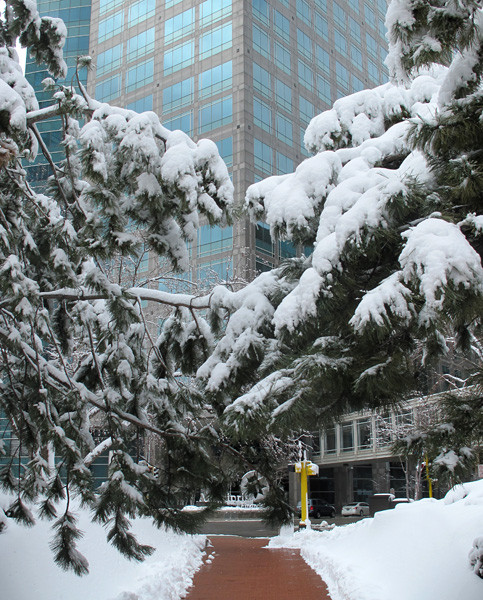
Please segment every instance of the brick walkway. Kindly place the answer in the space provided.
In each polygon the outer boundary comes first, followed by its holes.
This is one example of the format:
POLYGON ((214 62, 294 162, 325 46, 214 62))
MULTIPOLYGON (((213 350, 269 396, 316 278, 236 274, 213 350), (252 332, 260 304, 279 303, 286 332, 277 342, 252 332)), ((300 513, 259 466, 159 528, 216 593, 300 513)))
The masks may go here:
POLYGON ((203 566, 194 577, 193 587, 189 590, 186 600, 330 600, 326 586, 320 578, 305 562, 300 556, 298 550, 286 549, 266 549, 268 539, 231 537, 209 537, 213 547, 206 550, 210 552, 203 566))

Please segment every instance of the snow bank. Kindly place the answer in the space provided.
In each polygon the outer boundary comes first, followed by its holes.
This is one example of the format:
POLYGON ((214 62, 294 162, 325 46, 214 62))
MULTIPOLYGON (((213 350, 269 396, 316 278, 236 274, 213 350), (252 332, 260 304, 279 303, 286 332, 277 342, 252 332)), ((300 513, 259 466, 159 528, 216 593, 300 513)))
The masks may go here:
MULTIPOLYGON (((177 534, 164 529, 156 529, 148 519, 135 519, 132 530, 140 542, 154 546, 157 550, 142 563, 135 563, 124 558, 117 550, 107 543, 104 529, 98 525, 92 524, 88 512, 82 509, 79 513, 79 525, 85 536, 78 542, 78 549, 88 558, 90 573, 84 577, 78 577, 72 573, 63 571, 55 564, 49 546, 52 537, 51 524, 40 520, 32 529, 21 526, 6 518, 7 527, 0 535, 0 578, 2 588, 1 597, 11 600, 179 600, 191 584, 194 573, 201 565, 206 538, 201 535, 190 536, 177 534)), ((0 496, 0 506, 5 509, 9 503, 5 496, 0 496)))
POLYGON ((303 558, 327 583, 332 600, 453 600, 457 599, 476 600, 483 598, 483 580, 474 574, 468 559, 475 537, 483 535, 483 480, 455 487, 442 501, 427 499, 412 503, 399 505, 393 510, 376 513, 375 517, 326 532, 306 531, 271 539, 269 546, 273 548, 283 547, 300 548, 303 558))

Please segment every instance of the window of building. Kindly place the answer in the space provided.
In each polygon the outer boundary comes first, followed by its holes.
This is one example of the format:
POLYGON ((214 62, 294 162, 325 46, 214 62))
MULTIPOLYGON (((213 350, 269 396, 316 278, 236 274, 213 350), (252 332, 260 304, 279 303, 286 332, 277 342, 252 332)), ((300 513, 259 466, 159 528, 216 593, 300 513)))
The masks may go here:
MULTIPOLYGON (((292 173, 294 169, 294 164, 292 159, 277 151, 276 154, 276 165, 278 174, 282 175, 283 174, 292 173)), ((285 254, 285 257, 293 256, 296 254, 290 255, 292 254, 285 254)), ((287 244, 287 242, 280 242, 280 246, 284 243, 287 244)))
POLYGON ((392 424, 392 420, 390 415, 388 413, 384 414, 375 416, 375 431, 376 443, 377 447, 384 447, 389 445, 393 442, 394 438, 394 428, 392 424))
POLYGON ((337 61, 336 62, 336 77, 338 85, 346 89, 349 87, 349 73, 347 69, 342 64, 337 61))
POLYGON ((252 8, 254 17, 262 22, 267 26, 269 22, 269 6, 266 0, 252 0, 252 8))
POLYGON ((379 46, 379 55, 382 63, 383 62, 384 62, 386 58, 388 53, 386 49, 383 46, 379 46))
POLYGON ((116 8, 120 8, 123 4, 125 0, 100 0, 99 9, 99 13, 102 17, 102 15, 107 13, 116 8))
POLYGON ((348 423, 341 424, 341 451, 346 452, 353 451, 354 449, 353 423, 352 422, 348 423))
MULTIPOLYGON (((292 242, 288 241, 279 241, 279 255, 281 259, 290 258, 294 258, 297 254, 297 248, 292 242)), ((279 173, 282 174, 293 172, 293 161, 289 158, 287 163, 279 169, 279 173)))
POLYGON ((317 66, 322 70, 328 74, 330 74, 330 56, 328 52, 316 43, 315 47, 316 59, 317 66))
POLYGON ((379 33, 382 38, 385 38, 385 36, 387 32, 384 19, 378 18, 378 25, 379 33))
POLYGON ((139 113, 146 111, 153 111, 153 95, 149 95, 128 104, 127 107, 129 110, 133 110, 139 113))
POLYGON ((313 72, 310 66, 303 61, 299 59, 298 62, 298 75, 300 84, 302 85, 311 91, 313 91, 313 72))
POLYGON ((341 55, 346 56, 347 56, 347 42, 344 35, 340 33, 336 28, 334 31, 334 42, 335 48, 341 55))
POLYGON ((372 465, 355 465, 353 471, 353 499, 357 502, 368 502, 369 497, 374 494, 374 482, 372 472, 372 465))
POLYGON ((313 104, 309 101, 300 95, 299 100, 300 118, 302 122, 308 124, 315 115, 315 108, 313 104))
POLYGON ((336 427, 332 427, 325 430, 324 435, 324 448, 325 454, 335 454, 337 450, 336 427))
POLYGON ((352 10, 358 14, 359 14, 360 10, 359 5, 359 0, 349 0, 348 3, 352 10))
POLYGON ((97 68, 96 73, 98 77, 104 74, 117 69, 120 68, 122 60, 122 43, 115 46, 106 50, 98 55, 97 60, 97 68))
POLYGON ((380 77, 378 68, 377 67, 372 61, 368 59, 368 75, 371 80, 376 83, 379 83, 379 77, 380 77))
POLYGON ((274 10, 273 14, 274 28, 275 32, 279 35, 285 40, 288 40, 290 35, 290 21, 281 13, 275 9, 274 10))
POLYGON ((276 118, 276 132, 278 139, 279 139, 289 145, 293 145, 293 129, 291 120, 287 118, 281 114, 277 113, 276 118))
POLYGON ((264 95, 270 98, 271 96, 271 76, 269 72, 258 64, 253 61, 253 84, 255 89, 264 95))
POLYGON ((191 77, 163 89, 163 114, 191 104, 193 102, 194 84, 194 78, 191 77))
POLYGON ((199 77, 199 94, 200 98, 205 98, 218 93, 231 89, 232 85, 232 61, 227 61, 227 62, 202 72, 199 77))
POLYGON ((164 52, 164 74, 167 75, 182 69, 194 62, 194 41, 189 41, 178 45, 164 52))
POLYGON ((107 40, 122 32, 124 23, 124 11, 120 11, 109 17, 104 19, 99 22, 98 37, 98 41, 99 43, 107 40))
POLYGON ((333 11, 334 21, 337 25, 343 29, 347 28, 346 27, 346 13, 344 9, 336 2, 334 0, 333 5, 333 11))
POLYGON ((311 9, 308 3, 303 0, 296 0, 296 11, 298 18, 305 22, 309 27, 312 23, 311 9))
POLYGON ((215 142, 217 146, 220 156, 224 161, 228 168, 229 167, 233 166, 233 139, 231 136, 215 142))
POLYGON ((152 82, 154 74, 154 59, 150 59, 135 66, 127 71, 126 78, 126 92, 131 92, 152 82))
POLYGON ((270 229, 269 225, 263 222, 258 222, 256 226, 255 232, 256 250, 261 253, 269 256, 273 257, 275 253, 275 249, 270 233, 270 229))
POLYGON ((363 66, 362 57, 362 52, 355 45, 351 44, 351 58, 352 62, 358 69, 362 70, 363 66))
POLYGON ((103 81, 97 84, 95 90, 95 99, 101 102, 106 102, 112 100, 120 95, 121 85, 121 75, 117 75, 109 79, 103 81))
POLYGON ((200 40, 200 60, 216 54, 231 47, 232 45, 232 24, 228 22, 228 24, 218 27, 203 35, 200 40))
POLYGON ((272 175, 273 165, 272 148, 266 144, 255 138, 254 141, 254 164, 257 169, 265 174, 272 175))
POLYGON ((353 92, 357 92, 362 90, 366 88, 363 82, 354 75, 352 73, 352 90, 353 92))
POLYGON ((318 35, 326 41, 328 41, 329 37, 328 32, 328 22, 326 18, 321 15, 316 11, 315 16, 315 30, 318 35))
POLYGON ((197 279, 205 284, 205 287, 209 288, 219 282, 227 281, 231 279, 233 275, 233 268, 231 259, 227 258, 211 261, 198 266, 197 273, 197 279))
POLYGON ((270 133, 271 133, 272 129, 272 113, 270 107, 265 103, 259 99, 255 97, 253 101, 254 124, 259 127, 270 133))
POLYGON ((163 125, 168 129, 172 131, 176 130, 180 130, 187 134, 191 136, 193 133, 193 117, 192 110, 167 120, 163 120, 163 125))
POLYGON ((331 104, 331 86, 329 80, 322 76, 317 75, 317 93, 321 100, 328 104, 331 104))
POLYGON ((310 155, 305 146, 304 140, 305 134, 305 128, 301 126, 300 131, 300 150, 302 155, 307 157, 310 156, 310 155))
POLYGON ((374 11, 366 4, 364 6, 364 10, 365 22, 370 26, 375 29, 376 25, 376 20, 374 11))
POLYGON ((201 107, 199 111, 199 133, 203 133, 210 130, 222 126, 231 122, 232 120, 233 109, 232 96, 228 96, 207 105, 201 107))
POLYGON ((327 0, 314 0, 314 2, 315 6, 321 10, 326 14, 327 14, 327 0))
POLYGON ((297 28, 297 39, 298 51, 304 56, 311 61, 313 60, 312 42, 311 38, 307 35, 301 30, 297 28))
POLYGON ((140 0, 129 7, 128 18, 128 26, 130 27, 139 23, 155 15, 156 0, 140 0))
POLYGON ((378 45, 375 39, 368 33, 366 33, 366 45, 368 54, 372 57, 377 60, 378 56, 378 45))
POLYGON ((275 78, 274 79, 275 95, 275 99, 278 105, 286 110, 290 112, 292 109, 292 95, 291 88, 279 79, 275 78))
POLYGON ((362 419, 357 421, 357 440, 359 449, 366 449, 371 448, 372 444, 372 428, 370 419, 362 419))
POLYGON ((361 42, 361 29, 359 24, 351 17, 349 17, 349 24, 350 34, 352 39, 360 44, 361 42))
POLYGON ((268 34, 257 26, 253 24, 253 47, 258 53, 267 58, 271 57, 270 56, 270 40, 268 34))
POLYGON ((381 14, 385 15, 387 10, 387 0, 377 0, 377 2, 378 10, 379 10, 381 14))
POLYGON ((283 45, 275 40, 274 45, 274 58, 276 66, 277 66, 284 71, 289 74, 291 73, 291 55, 289 50, 283 45))
POLYGON ((155 35, 155 28, 153 27, 129 39, 127 43, 127 61, 129 62, 154 51, 155 35))
POLYGON ((232 0, 206 0, 201 5, 201 23, 202 27, 212 24, 232 14, 232 0))
POLYGON ((170 44, 193 32, 194 31, 195 17, 195 8, 191 8, 165 21, 164 32, 164 40, 165 44, 170 44))
POLYGON ((218 226, 203 225, 198 230, 198 255, 203 256, 215 254, 226 251, 231 249, 233 245, 233 230, 232 226, 222 228, 218 226))

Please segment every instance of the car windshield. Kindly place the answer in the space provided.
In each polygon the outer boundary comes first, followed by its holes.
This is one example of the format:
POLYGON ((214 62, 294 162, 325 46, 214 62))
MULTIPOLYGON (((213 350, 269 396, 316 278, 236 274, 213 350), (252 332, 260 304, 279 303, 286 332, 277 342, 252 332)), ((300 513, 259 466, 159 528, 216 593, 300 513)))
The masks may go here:
POLYGON ((356 506, 359 504, 357 503, 350 503, 345 506, 350 507, 356 506))

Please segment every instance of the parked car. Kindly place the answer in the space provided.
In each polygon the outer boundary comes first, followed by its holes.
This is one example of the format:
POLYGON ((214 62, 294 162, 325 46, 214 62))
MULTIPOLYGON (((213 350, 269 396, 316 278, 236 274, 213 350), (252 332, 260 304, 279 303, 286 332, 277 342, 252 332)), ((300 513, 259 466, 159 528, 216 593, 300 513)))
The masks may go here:
MULTIPOLYGON (((326 501, 322 499, 308 499, 308 517, 320 518, 323 516, 335 517, 335 507, 326 501)), ((301 503, 299 502, 297 506, 297 512, 300 517, 301 515, 301 503)))
POLYGON ((365 502, 354 502, 346 504, 342 507, 341 516, 369 516, 370 514, 369 504, 365 502))

